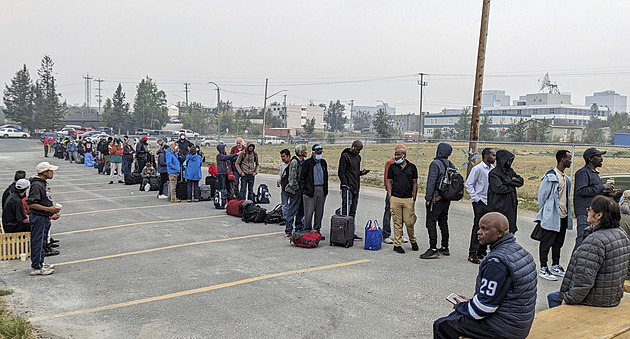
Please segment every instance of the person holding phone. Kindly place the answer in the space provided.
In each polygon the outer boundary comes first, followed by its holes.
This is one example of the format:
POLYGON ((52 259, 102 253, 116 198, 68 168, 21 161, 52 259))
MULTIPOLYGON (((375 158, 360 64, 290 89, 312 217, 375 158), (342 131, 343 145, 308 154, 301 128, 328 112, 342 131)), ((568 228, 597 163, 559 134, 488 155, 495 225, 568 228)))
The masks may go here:
MULTIPOLYGON (((354 140, 350 148, 343 149, 339 160, 338 175, 341 182, 340 186, 342 198, 342 214, 355 217, 358 204, 360 185, 360 177, 369 173, 369 170, 361 169, 361 158, 360 153, 363 148, 363 143, 359 140, 354 140)), ((356 240, 362 240, 362 238, 355 233, 353 238, 356 240)), ((355 222, 355 229, 356 227, 356 220, 355 222)))
POLYGON ((461 336, 479 338, 527 338, 534 320, 537 291, 537 278, 536 265, 532 255, 520 245, 516 241, 514 234, 510 233, 508 220, 503 214, 496 212, 491 212, 484 215, 479 222, 478 240, 481 245, 489 245, 491 250, 481 263, 476 281, 475 294, 471 299, 458 294, 459 298, 452 298, 456 304, 452 313, 435 321, 433 325, 434 338, 457 338, 461 336))

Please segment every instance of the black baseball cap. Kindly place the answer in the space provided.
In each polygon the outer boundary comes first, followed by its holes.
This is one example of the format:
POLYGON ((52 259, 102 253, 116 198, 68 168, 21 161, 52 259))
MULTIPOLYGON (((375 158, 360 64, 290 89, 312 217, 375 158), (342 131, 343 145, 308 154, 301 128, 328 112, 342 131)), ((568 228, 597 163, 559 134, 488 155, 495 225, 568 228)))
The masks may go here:
POLYGON ((312 151, 318 154, 321 154, 323 151, 323 146, 322 146, 319 144, 314 144, 312 147, 312 151))
POLYGON ((606 151, 602 151, 598 150, 595 148, 589 148, 584 151, 583 156, 584 159, 587 160, 594 156, 601 155, 603 155, 607 153, 606 151))

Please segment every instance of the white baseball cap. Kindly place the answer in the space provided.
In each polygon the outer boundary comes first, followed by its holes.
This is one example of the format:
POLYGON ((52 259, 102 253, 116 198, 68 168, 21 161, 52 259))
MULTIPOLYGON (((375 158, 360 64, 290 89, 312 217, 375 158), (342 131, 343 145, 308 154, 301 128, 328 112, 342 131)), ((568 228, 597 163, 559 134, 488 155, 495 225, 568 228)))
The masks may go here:
POLYGON ((53 165, 48 162, 40 162, 36 167, 36 169, 37 173, 41 173, 46 171, 49 170, 53 170, 53 171, 58 169, 58 166, 53 165))
POLYGON ((16 182, 15 186, 17 190, 18 189, 20 190, 28 188, 30 186, 30 182, 26 179, 20 179, 16 182))

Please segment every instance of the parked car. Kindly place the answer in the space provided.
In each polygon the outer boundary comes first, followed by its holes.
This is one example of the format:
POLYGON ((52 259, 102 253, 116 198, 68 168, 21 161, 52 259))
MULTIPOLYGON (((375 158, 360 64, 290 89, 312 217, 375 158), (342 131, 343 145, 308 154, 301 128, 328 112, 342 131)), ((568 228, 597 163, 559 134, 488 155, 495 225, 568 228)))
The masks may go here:
POLYGON ((164 140, 167 141, 175 141, 178 139, 179 135, 179 133, 175 131, 167 130, 161 130, 158 132, 158 136, 164 140))
POLYGON ((181 123, 181 120, 177 118, 171 118, 169 122, 172 123, 181 123))
POLYGON ((99 126, 97 130, 101 132, 106 134, 111 135, 113 134, 113 131, 111 127, 105 126, 99 126))
POLYGON ((180 129, 179 132, 180 134, 183 133, 185 134, 186 138, 195 138, 199 137, 199 134, 194 132, 191 130, 180 129))
POLYGON ((40 135, 40 140, 43 144, 45 138, 47 137, 51 137, 56 139, 61 137, 61 135, 55 132, 45 132, 40 135))
POLYGON ((22 127, 14 124, 8 124, 0 126, 0 129, 5 128, 12 128, 19 131, 23 131, 22 127))
POLYGON ((88 131, 82 134, 83 138, 87 138, 88 137, 92 138, 95 135, 104 133, 102 131, 98 131, 92 130, 93 131, 88 131))
POLYGON ((25 132, 17 130, 13 128, 4 128, 0 129, 0 137, 5 138, 24 138, 29 137, 29 134, 25 132))
POLYGON ((289 143, 294 144, 307 144, 308 142, 308 140, 300 136, 290 136, 289 139, 289 143))
POLYGON ((74 134, 76 134, 76 130, 72 127, 65 127, 60 130, 56 132, 63 136, 69 136, 71 131, 74 134))
MULTIPOLYGON (((265 136, 264 143, 266 145, 281 145, 285 143, 286 142, 282 139, 280 139, 276 136, 265 136)), ((263 137, 258 138, 258 144, 263 144, 262 139, 262 138, 263 137)))
POLYGON ((200 139, 196 140, 195 144, 205 147, 210 147, 213 145, 218 144, 218 139, 215 137, 202 136, 200 139))

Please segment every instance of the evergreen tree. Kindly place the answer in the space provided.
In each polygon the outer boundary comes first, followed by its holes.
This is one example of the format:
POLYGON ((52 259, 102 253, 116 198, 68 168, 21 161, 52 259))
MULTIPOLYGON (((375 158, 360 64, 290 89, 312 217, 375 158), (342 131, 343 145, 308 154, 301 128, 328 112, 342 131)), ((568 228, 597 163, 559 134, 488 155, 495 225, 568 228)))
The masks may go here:
POLYGON ((103 125, 112 127, 116 131, 122 130, 125 123, 129 117, 129 110, 130 106, 129 103, 125 103, 125 98, 126 96, 122 89, 120 82, 113 96, 112 100, 107 99, 103 110, 103 125))
POLYGON ((386 111, 382 109, 378 109, 373 121, 374 128, 378 136, 383 139, 390 138, 392 134, 392 130, 389 121, 390 116, 386 111))
POLYGON ((492 130, 491 128, 492 122, 492 118, 488 116, 487 112, 481 120, 479 130, 479 139, 483 141, 491 141, 495 140, 497 135, 496 131, 492 130))
POLYGON ((583 142, 590 144, 603 144, 606 140, 603 132, 603 128, 607 126, 607 122, 599 119, 594 119, 589 122, 585 127, 584 131, 583 142))
POLYGON ((369 111, 365 110, 359 110, 355 112, 354 111, 353 117, 353 121, 352 121, 354 129, 359 131, 361 130, 370 128, 371 122, 372 117, 369 111))
POLYGON ((541 121, 539 120, 534 121, 533 128, 533 141, 538 142, 547 142, 549 133, 550 123, 545 119, 541 121))
POLYGON ((138 128, 160 129, 165 126, 169 119, 168 114, 168 110, 166 106, 166 95, 164 91, 158 89, 157 86, 148 76, 137 85, 137 92, 134 101, 134 110, 132 115, 138 128))
POLYGON ((194 102, 188 106, 189 112, 183 116, 182 122, 185 129, 189 129, 199 133, 200 135, 207 134, 210 128, 208 117, 205 112, 203 107, 200 103, 194 102))
POLYGON ((17 123, 32 132, 36 125, 36 118, 34 114, 34 109, 33 84, 28 70, 25 64, 23 68, 17 71, 14 78, 11 81, 11 85, 5 85, 3 99, 5 107, 3 111, 6 117, 10 120, 17 123))
POLYGON ((325 113, 324 120, 327 124, 330 131, 340 131, 344 129, 344 125, 347 121, 347 119, 343 114, 345 110, 345 106, 341 103, 339 99, 334 103, 331 101, 325 113))
POLYGON ((442 129, 440 128, 434 128, 433 130, 432 139, 437 140, 443 139, 442 138, 442 129))
POLYGON ((306 135, 309 136, 310 136, 314 133, 315 129, 315 117, 314 117, 310 119, 307 119, 304 125, 302 126, 306 135))
POLYGON ((510 140, 516 142, 522 142, 526 141, 526 134, 527 130, 524 121, 525 123, 524 118, 521 117, 519 120, 514 120, 513 118, 512 122, 508 125, 508 133, 510 137, 510 140))
POLYGON ((469 140, 470 136, 471 118, 468 107, 463 107, 461 115, 460 113, 459 119, 454 125, 454 138, 457 140, 469 140))
POLYGON ((39 128, 49 130, 54 130, 63 126, 61 119, 66 115, 66 109, 63 108, 60 102, 60 95, 56 91, 56 87, 53 69, 54 64, 50 56, 46 55, 42 58, 40 69, 38 69, 39 78, 34 87, 34 97, 36 121, 35 128, 39 128))

